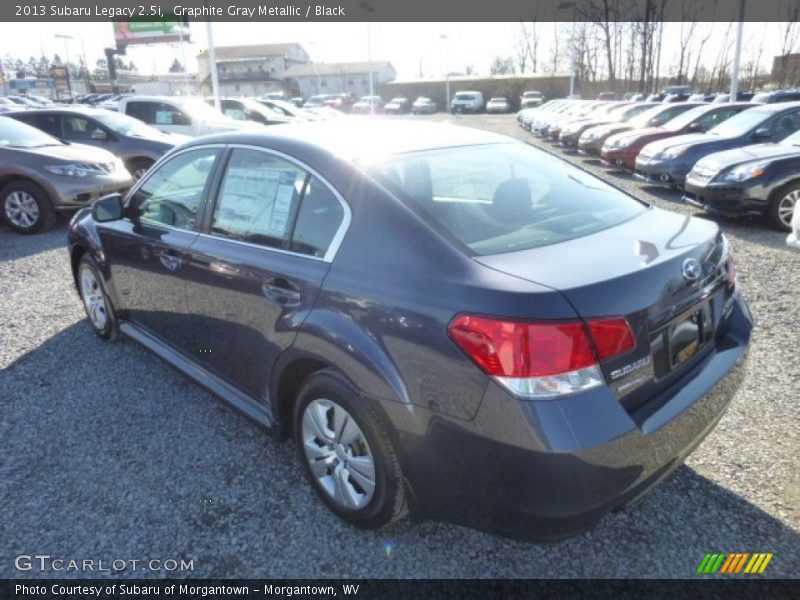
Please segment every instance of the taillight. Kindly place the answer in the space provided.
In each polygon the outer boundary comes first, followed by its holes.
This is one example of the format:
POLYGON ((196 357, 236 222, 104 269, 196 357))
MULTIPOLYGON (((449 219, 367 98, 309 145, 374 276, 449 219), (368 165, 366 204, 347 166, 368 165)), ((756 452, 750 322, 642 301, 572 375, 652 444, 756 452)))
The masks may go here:
POLYGON ((635 340, 626 320, 622 318, 560 322, 534 322, 500 319, 471 315, 460 315, 451 322, 447 332, 457 345, 482 369, 516 395, 526 397, 550 397, 572 393, 600 385, 604 382, 597 362, 634 349, 635 340))

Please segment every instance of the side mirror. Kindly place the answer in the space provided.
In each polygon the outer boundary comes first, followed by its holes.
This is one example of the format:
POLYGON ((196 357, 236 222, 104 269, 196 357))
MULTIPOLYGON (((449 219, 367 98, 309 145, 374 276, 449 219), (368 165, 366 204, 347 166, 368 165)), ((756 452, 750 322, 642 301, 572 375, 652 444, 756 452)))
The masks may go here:
POLYGON ((761 128, 757 129, 753 135, 753 140, 767 140, 772 138, 772 133, 770 129, 765 127, 766 128, 761 128))
POLYGON ((103 130, 99 128, 91 131, 90 138, 93 140, 100 141, 104 141, 108 139, 108 134, 103 130))
POLYGON ((689 125, 688 129, 690 132, 694 132, 701 133, 705 132, 705 128, 698 122, 694 122, 689 125))
POLYGON ((100 198, 93 203, 91 210, 93 219, 97 222, 108 222, 123 219, 124 211, 121 194, 115 193, 100 198))

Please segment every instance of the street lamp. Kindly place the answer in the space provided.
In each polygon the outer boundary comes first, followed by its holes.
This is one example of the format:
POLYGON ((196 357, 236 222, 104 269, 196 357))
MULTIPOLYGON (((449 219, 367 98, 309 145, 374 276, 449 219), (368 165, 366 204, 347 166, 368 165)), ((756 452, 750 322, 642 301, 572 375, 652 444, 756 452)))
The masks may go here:
POLYGON ((60 39, 64 39, 65 57, 66 58, 65 65, 65 70, 67 82, 69 97, 72 98, 71 79, 69 68, 69 56, 68 41, 74 39, 74 37, 70 35, 66 34, 55 34, 54 37, 60 39))
POLYGON ((572 48, 571 57, 570 91, 570 96, 574 95, 575 82, 576 78, 576 54, 577 50, 575 40, 575 15, 576 3, 573 1, 567 1, 563 2, 560 2, 556 9, 559 11, 571 11, 572 24, 571 41, 572 48))
POLYGON ((446 85, 446 106, 445 110, 448 111, 450 110, 450 79, 448 53, 448 39, 449 39, 447 34, 441 34, 440 37, 444 42, 444 62, 446 85))

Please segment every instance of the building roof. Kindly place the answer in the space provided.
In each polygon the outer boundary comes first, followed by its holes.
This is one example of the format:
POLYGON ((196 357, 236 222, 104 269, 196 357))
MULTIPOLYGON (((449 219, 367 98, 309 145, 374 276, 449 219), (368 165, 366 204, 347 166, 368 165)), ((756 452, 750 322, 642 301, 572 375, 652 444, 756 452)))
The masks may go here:
MULTIPOLYGON (((293 42, 291 43, 261 44, 255 45, 227 46, 220 46, 215 48, 217 61, 270 56, 284 56, 291 50, 300 44, 293 42)), ((206 57, 208 51, 205 50, 200 53, 200 57, 206 57)))
POLYGON ((389 61, 377 61, 367 62, 358 62, 325 63, 315 64, 311 63, 291 65, 284 73, 285 78, 300 77, 357 74, 363 74, 389 69, 394 73, 395 71, 393 67, 389 61))

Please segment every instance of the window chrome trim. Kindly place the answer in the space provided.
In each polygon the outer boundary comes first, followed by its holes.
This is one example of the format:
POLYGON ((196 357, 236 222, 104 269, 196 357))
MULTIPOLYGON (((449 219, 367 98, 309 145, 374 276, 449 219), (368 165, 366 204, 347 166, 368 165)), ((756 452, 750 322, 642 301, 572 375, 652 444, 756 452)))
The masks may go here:
MULTIPOLYGON (((343 241, 352 221, 352 211, 350 205, 333 185, 316 170, 297 158, 271 148, 249 144, 232 143, 226 146, 232 150, 243 149, 256 151, 275 156, 293 164, 311 175, 327 187, 343 208, 343 217, 338 229, 334 235, 324 256, 320 257, 284 249, 269 247, 215 235, 202 233, 199 235, 206 235, 215 239, 221 239, 290 255, 314 259, 328 263, 332 263, 343 241)), ((215 202, 220 199, 216 197, 215 202)))
MULTIPOLYGON (((352 221, 352 211, 349 204, 334 186, 330 183, 316 170, 295 157, 273 149, 249 144, 228 144, 216 142, 212 144, 193 145, 163 156, 148 170, 148 174, 141 179, 131 188, 126 196, 124 206, 128 207, 130 201, 139 189, 143 185, 152 177, 156 170, 169 160, 187 152, 212 148, 224 150, 229 149, 245 149, 257 151, 276 156, 293 164, 315 177, 327 187, 342 206, 343 212, 342 221, 324 256, 320 257, 288 250, 266 246, 202 232, 197 230, 193 231, 174 227, 164 224, 156 224, 152 226, 188 233, 243 245, 264 250, 321 261, 327 263, 332 263, 343 241, 352 221)), ((218 200, 216 196, 213 200, 215 208, 218 200)), ((202 202, 207 205, 210 199, 206 198, 202 202)))

